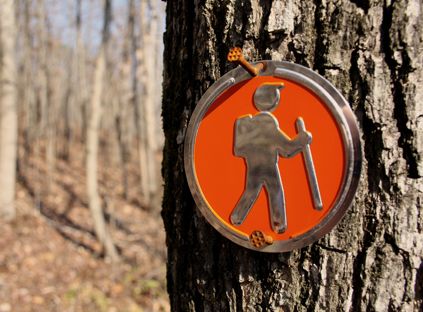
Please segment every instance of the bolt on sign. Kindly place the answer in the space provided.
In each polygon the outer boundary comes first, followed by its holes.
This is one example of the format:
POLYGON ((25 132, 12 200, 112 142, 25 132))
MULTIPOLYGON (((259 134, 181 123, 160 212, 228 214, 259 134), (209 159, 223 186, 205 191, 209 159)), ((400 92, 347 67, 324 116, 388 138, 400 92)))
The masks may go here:
POLYGON ((358 185, 361 166, 361 150, 358 127, 354 116, 347 102, 331 83, 313 71, 297 64, 275 61, 262 61, 251 64, 246 61, 240 48, 232 48, 227 59, 240 65, 217 80, 205 93, 194 110, 188 128, 185 140, 184 160, 188 183, 195 201, 205 218, 225 237, 245 247, 265 252, 282 252, 304 247, 325 235, 339 222, 351 204, 358 185))

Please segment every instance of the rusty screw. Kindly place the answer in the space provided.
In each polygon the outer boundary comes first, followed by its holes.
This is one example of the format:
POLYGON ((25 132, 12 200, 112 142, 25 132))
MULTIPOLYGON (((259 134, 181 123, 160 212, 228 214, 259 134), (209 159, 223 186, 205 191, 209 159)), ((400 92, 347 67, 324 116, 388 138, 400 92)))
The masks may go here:
POLYGON ((269 245, 273 244, 273 237, 267 235, 261 231, 255 230, 257 231, 253 231, 250 236, 250 242, 253 246, 257 248, 261 248, 267 245, 269 245))
POLYGON ((235 62, 239 64, 253 76, 257 76, 259 73, 264 67, 263 63, 260 63, 256 65, 255 66, 246 61, 242 52, 242 49, 238 47, 233 47, 235 48, 231 48, 229 52, 227 57, 228 61, 233 62, 235 62))

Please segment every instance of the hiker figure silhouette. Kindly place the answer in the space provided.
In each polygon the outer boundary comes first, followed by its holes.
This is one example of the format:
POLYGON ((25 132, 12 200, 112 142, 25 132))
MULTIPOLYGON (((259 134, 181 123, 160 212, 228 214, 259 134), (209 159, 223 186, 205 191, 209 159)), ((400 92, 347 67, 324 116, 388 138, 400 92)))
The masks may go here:
POLYGON ((293 140, 280 129, 278 122, 272 112, 278 107, 280 100, 280 90, 284 87, 282 83, 265 83, 256 89, 254 96, 254 105, 260 112, 254 116, 250 115, 242 116, 235 121, 234 155, 245 158, 247 170, 245 190, 232 212, 230 217, 232 224, 239 226, 243 223, 256 200, 263 186, 266 188, 270 206, 270 216, 272 229, 277 233, 283 233, 287 227, 287 223, 284 192, 278 166, 279 156, 289 158, 303 151, 304 147, 311 143, 312 137, 310 132, 301 130, 293 140))

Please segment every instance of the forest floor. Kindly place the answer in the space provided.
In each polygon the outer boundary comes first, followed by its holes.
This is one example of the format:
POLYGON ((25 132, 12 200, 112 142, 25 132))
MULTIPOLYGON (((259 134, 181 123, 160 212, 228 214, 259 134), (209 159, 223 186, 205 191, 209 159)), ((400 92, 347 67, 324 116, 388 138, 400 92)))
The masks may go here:
POLYGON ((166 260, 165 237, 160 211, 160 199, 156 200, 155 206, 149 209, 144 208, 139 191, 139 180, 136 162, 129 164, 129 182, 130 188, 126 200, 123 194, 121 169, 110 160, 110 156, 100 157, 99 172, 100 191, 110 232, 118 248, 121 259, 118 263, 112 263, 103 257, 102 251, 95 237, 88 207, 85 186, 85 174, 82 147, 78 153, 74 151, 70 162, 58 159, 47 167, 45 156, 33 157, 20 162, 17 190, 17 218, 11 223, 0 222, 0 312, 21 311, 169 311, 169 306, 165 283, 165 264, 166 260))

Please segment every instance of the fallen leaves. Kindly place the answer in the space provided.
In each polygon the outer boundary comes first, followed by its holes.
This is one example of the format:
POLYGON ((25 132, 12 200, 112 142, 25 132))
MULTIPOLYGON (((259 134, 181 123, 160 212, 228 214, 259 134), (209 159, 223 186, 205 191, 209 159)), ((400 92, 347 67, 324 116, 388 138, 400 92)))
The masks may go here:
MULTIPOLYGON (((85 182, 83 162, 74 157, 71 164, 57 159, 57 169, 51 177, 50 192, 43 190, 43 177, 46 177, 44 158, 32 158, 23 168, 26 181, 17 186, 17 198, 18 218, 11 223, 0 222, 2 233, 0 244, 0 312, 21 311, 134 311, 170 311, 165 285, 165 241, 162 221, 157 210, 142 209, 138 205, 142 200, 137 199, 139 177, 134 174, 137 170, 130 170, 132 187, 128 201, 122 195, 119 170, 110 165, 103 167, 102 176, 107 178, 108 184, 100 182, 102 194, 107 193, 108 201, 113 202, 110 230, 122 253, 123 260, 118 264, 107 263, 102 257, 98 242, 92 232, 92 225, 90 215, 86 205, 85 182)), ((135 169, 138 161, 134 158, 135 169)))

